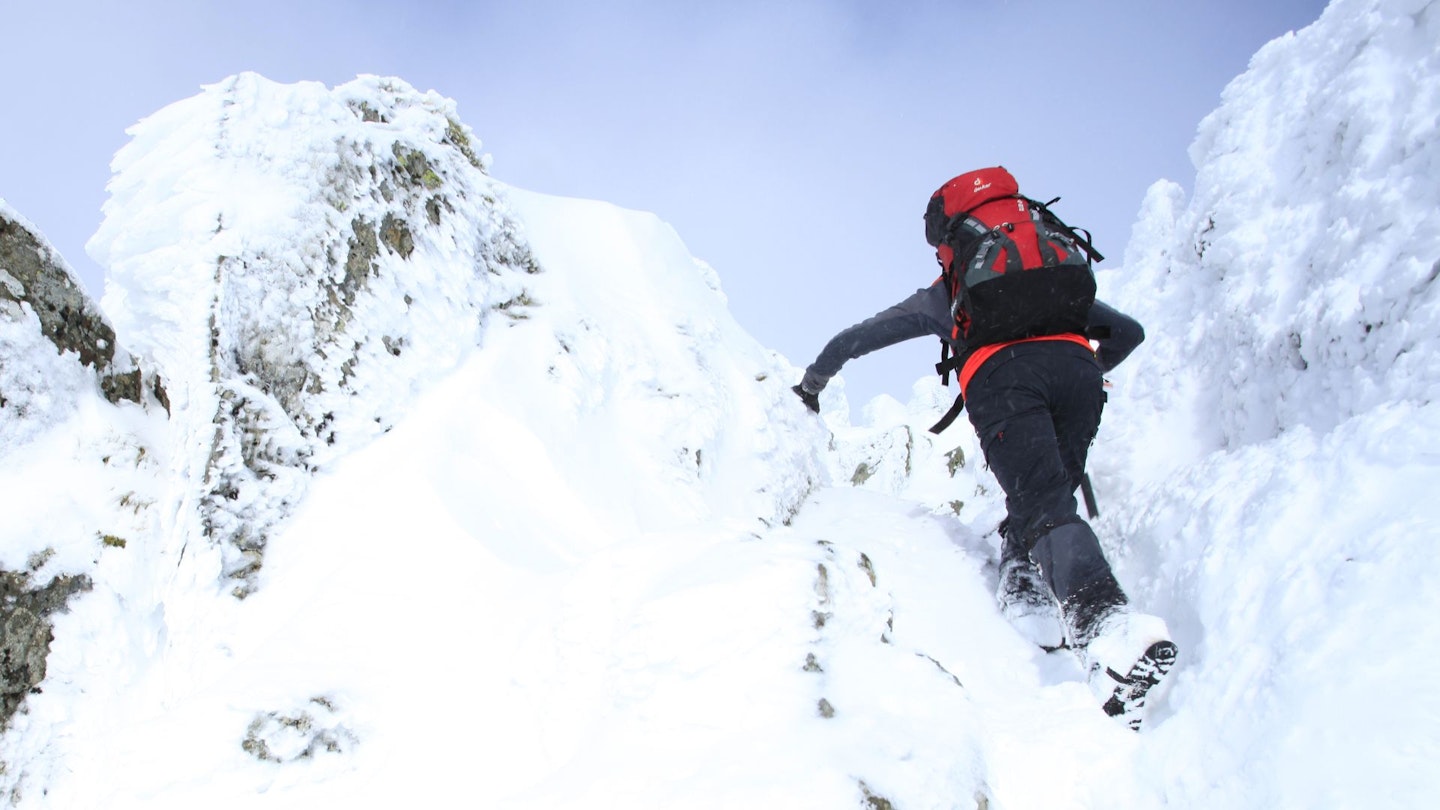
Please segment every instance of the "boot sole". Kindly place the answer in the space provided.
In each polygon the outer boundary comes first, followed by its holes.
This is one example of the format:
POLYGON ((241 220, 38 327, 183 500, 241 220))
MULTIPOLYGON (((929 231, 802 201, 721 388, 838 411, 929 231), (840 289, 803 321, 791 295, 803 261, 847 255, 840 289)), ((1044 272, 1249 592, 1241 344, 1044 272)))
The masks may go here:
POLYGON ((1176 661, 1178 649, 1172 641, 1162 641, 1152 644, 1134 665, 1126 676, 1121 676, 1113 670, 1107 669, 1107 675, 1118 682, 1114 691, 1102 708, 1107 715, 1118 718, 1131 728, 1138 731, 1143 719, 1143 710, 1151 690, 1166 676, 1176 661))

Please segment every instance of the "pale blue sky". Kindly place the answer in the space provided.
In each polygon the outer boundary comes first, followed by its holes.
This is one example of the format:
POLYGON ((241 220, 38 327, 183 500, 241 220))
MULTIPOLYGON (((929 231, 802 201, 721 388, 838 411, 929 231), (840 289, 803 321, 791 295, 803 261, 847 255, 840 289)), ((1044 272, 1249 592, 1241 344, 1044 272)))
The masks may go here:
MULTIPOLYGON (((98 297, 102 274, 82 248, 99 223, 110 159, 132 123, 229 75, 250 69, 277 81, 319 80, 334 86, 361 73, 393 75, 451 98, 494 158, 493 175, 528 190, 605 200, 655 213, 674 225, 693 253, 716 267, 740 324, 802 368, 835 331, 878 311, 934 278, 933 254, 922 238, 921 215, 930 192, 950 176, 978 166, 1004 163, 1033 197, 1065 197, 1058 210, 1073 224, 1088 227, 1117 266, 1145 188, 1164 177, 1189 188, 1194 174, 1186 153, 1198 123, 1264 42, 1311 23, 1326 5, 1318 0, 949 0, 746 2, 461 2, 457 0, 275 2, 0 0, 0 74, 8 80, 0 115, 0 196, 42 229, 98 297)), ((939 344, 924 339, 855 361, 845 371, 854 405, 883 390, 902 399, 934 361, 939 344)))

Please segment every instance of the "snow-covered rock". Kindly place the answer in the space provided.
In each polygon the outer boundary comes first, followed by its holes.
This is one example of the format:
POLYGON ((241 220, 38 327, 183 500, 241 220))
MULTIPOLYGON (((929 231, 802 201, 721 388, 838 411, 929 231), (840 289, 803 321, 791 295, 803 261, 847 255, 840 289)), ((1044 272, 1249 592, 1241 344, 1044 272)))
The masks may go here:
POLYGON ((162 380, 142 371, 136 358, 116 343, 115 330, 80 285, 74 273, 33 224, 0 200, 0 331, 0 445, 0 453, 70 416, 82 393, 98 384, 103 396, 112 403, 156 401, 164 406, 166 397, 162 380))
POLYGON ((316 83, 278 85, 254 74, 241 74, 162 110, 131 128, 132 141, 116 155, 104 222, 88 248, 109 270, 104 307, 135 347, 163 369, 176 410, 174 474, 202 484, 185 493, 179 532, 220 550, 217 574, 234 580, 237 596, 253 591, 269 537, 305 494, 312 472, 392 427, 419 390, 453 368, 477 344, 488 320, 525 317, 527 276, 539 272, 450 102, 396 81, 367 76, 332 91, 316 83))
POLYGON ((134 536, 132 516, 109 490, 123 484, 124 456, 140 450, 119 425, 138 406, 160 415, 166 405, 164 385, 151 368, 117 345, 114 330, 77 282, 71 269, 32 224, 0 199, 0 466, 0 488, 13 498, 0 529, 0 725, 6 728, 28 695, 46 679, 53 631, 52 615, 65 610, 71 597, 92 587, 93 556, 134 536))
POLYGON ((1166 713, 1144 766, 1166 774, 1167 800, 1176 806, 1415 806, 1426 803, 1436 784, 1421 763, 1440 749, 1429 717, 1440 703, 1427 675, 1440 632, 1419 618, 1440 609, 1432 582, 1440 573, 1431 546, 1440 518, 1431 490, 1440 482, 1440 415, 1433 362, 1440 350, 1440 3, 1423 0, 1334 0, 1316 24, 1264 46, 1202 124, 1191 152, 1198 174, 1189 201, 1173 183, 1156 183, 1145 202, 1122 269, 1106 275, 1117 302, 1147 324, 1147 343, 1121 370, 1094 461, 1097 484, 1113 495, 1103 534, 1133 595, 1168 618, 1185 656, 1166 713), (1185 738, 1219 742, 1193 766, 1173 766, 1185 738))

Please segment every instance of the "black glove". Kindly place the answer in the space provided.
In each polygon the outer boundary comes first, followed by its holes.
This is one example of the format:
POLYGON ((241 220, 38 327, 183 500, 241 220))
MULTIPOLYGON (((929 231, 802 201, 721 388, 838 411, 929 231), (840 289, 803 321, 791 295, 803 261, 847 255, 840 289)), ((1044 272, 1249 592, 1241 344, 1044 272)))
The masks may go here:
POLYGON ((801 385, 797 384, 791 389, 801 400, 810 411, 818 414, 820 411, 820 406, 817 393, 812 393, 805 391, 801 385))

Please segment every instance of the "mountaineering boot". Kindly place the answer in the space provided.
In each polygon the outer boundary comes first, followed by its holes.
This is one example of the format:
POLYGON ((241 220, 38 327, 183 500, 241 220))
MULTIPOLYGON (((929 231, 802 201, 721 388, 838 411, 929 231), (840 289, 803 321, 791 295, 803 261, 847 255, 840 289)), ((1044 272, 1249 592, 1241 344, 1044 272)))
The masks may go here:
POLYGON ((1088 684, 1106 714, 1137 731, 1144 719, 1147 702, 1159 696, 1158 688, 1175 662, 1178 651, 1163 620, 1157 617, 1133 612, 1120 605, 1099 619, 1089 636, 1089 641, 1076 648, 1087 671, 1088 684))
POLYGON ((1049 653, 1066 646, 1065 637, 1059 606, 1037 567, 1027 554, 1002 561, 999 573, 999 583, 996 594, 1001 613, 1022 636, 1049 653))
POLYGON ((1022 636, 1046 651, 1051 652, 1066 646, 1064 627, 1059 606, 1047 581, 1019 537, 1010 531, 1008 517, 1000 523, 997 531, 1001 538, 999 578, 996 596, 1000 612, 1022 636))

